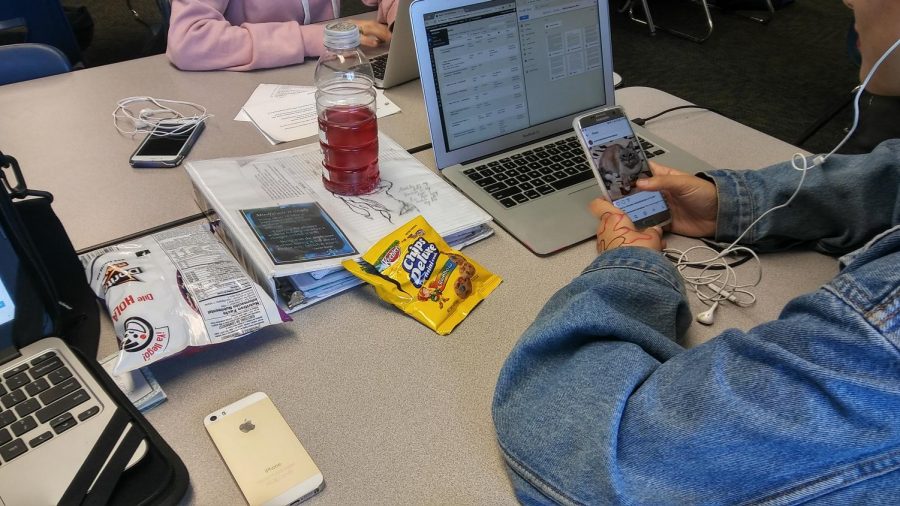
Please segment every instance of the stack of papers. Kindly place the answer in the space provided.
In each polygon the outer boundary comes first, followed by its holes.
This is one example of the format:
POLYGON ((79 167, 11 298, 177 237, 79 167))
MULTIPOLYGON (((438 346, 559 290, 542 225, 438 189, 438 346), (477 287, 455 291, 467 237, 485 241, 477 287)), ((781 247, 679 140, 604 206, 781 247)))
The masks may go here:
MULTIPOLYGON (((317 135, 318 127, 315 99, 315 87, 271 84, 260 84, 242 108, 234 120, 251 122, 272 145, 292 141, 317 135)), ((400 112, 400 108, 388 99, 381 90, 376 90, 376 113, 379 118, 400 112)))
POLYGON ((256 156, 189 162, 185 168, 194 185, 196 199, 202 209, 212 211, 219 224, 216 231, 249 273, 286 310, 295 311, 362 283, 340 267, 342 260, 357 259, 380 239, 420 214, 453 247, 460 248, 491 235, 491 217, 387 136, 380 134, 379 139, 379 160, 381 183, 373 193, 351 197, 331 193, 322 184, 322 156, 318 143, 256 156))

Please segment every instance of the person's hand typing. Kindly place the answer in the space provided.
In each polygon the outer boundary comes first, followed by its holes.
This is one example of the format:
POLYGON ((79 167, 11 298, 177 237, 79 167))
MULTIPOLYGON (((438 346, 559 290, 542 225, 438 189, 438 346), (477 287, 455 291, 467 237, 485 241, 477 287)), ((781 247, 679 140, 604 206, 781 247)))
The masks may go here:
POLYGON ((360 46, 376 47, 383 43, 390 42, 392 35, 387 25, 370 20, 350 20, 358 26, 360 34, 360 46))
POLYGON ((671 213, 672 221, 668 228, 674 233, 694 237, 713 237, 716 232, 718 205, 718 198, 716 188, 714 183, 686 173, 652 162, 650 166, 654 177, 643 179, 639 179, 636 184, 641 191, 661 191, 665 197, 671 213))
POLYGON ((590 210, 599 220, 597 231, 597 249, 598 253, 625 246, 643 247, 659 251, 666 247, 662 237, 662 230, 658 227, 651 227, 644 230, 637 230, 627 214, 605 199, 599 198, 592 201, 590 205, 590 210))

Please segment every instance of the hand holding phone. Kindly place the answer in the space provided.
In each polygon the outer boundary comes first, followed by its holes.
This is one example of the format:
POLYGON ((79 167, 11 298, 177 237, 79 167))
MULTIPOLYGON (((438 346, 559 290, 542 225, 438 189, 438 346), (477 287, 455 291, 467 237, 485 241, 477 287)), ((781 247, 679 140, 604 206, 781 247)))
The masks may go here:
POLYGON ((322 474, 289 426, 267 395, 261 392, 257 392, 207 415, 204 420, 207 431, 250 506, 262 505, 271 506, 294 504, 312 497, 324 488, 324 480, 322 474))
POLYGON ((635 185, 638 179, 652 176, 647 160, 639 139, 635 134, 622 108, 614 106, 590 112, 574 118, 573 127, 605 197, 617 207, 626 213, 638 229, 667 224, 671 221, 670 213, 662 194, 657 191, 639 191, 635 185))
POLYGON ((717 229, 718 205, 718 197, 715 184, 708 180, 659 164, 652 167, 654 177, 639 183, 642 189, 646 191, 662 191, 666 197, 666 201, 672 216, 671 231, 677 234, 692 237, 714 237, 717 229))
POLYGON ((204 128, 206 123, 199 121, 168 120, 159 122, 154 130, 147 135, 129 159, 131 166, 137 168, 169 168, 178 166, 188 153, 204 128))

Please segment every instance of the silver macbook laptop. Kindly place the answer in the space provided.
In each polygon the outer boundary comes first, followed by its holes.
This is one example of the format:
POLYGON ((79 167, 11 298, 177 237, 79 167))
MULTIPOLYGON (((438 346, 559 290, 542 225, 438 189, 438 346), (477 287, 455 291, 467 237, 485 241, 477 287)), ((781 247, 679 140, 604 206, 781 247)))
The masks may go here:
MULTIPOLYGON (((79 360, 64 341, 53 337, 40 338, 50 331, 48 314, 43 310, 47 305, 31 280, 32 273, 19 261, 19 254, 10 238, 11 231, 0 215, 0 349, 0 506, 47 504, 80 502, 108 463, 108 457, 118 449, 132 429, 131 422, 111 423, 117 412, 117 405, 79 360), (95 451, 95 445, 106 433, 110 445, 102 452, 95 451), (31 343, 21 347, 16 343, 31 343)), ((129 467, 146 453, 146 443, 141 436, 138 447, 124 450, 134 452, 129 467)))
MULTIPOLYGON (((572 119, 580 113, 615 104, 608 0, 462 0, 432 1, 416 0, 409 9, 436 164, 446 178, 494 217, 495 221, 537 255, 546 255, 593 237, 598 222, 587 210, 589 201, 602 195, 572 129, 572 119)), ((711 166, 655 137, 642 128, 634 127, 648 154, 664 164, 696 170, 706 170, 711 166)))
POLYGON ((419 74, 410 24, 409 7, 412 0, 400 0, 392 33, 392 39, 387 51, 371 58, 371 62, 375 76, 375 84, 377 88, 387 89, 418 78, 419 74))

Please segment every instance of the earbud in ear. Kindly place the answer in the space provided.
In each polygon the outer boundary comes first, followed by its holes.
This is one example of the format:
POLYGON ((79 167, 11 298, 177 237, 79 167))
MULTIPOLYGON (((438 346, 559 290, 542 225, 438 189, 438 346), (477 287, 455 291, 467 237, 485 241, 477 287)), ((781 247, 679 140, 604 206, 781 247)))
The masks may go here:
POLYGON ((714 322, 714 313, 718 306, 720 302, 715 302, 705 311, 697 314, 696 319, 699 323, 706 325, 712 325, 714 322))

